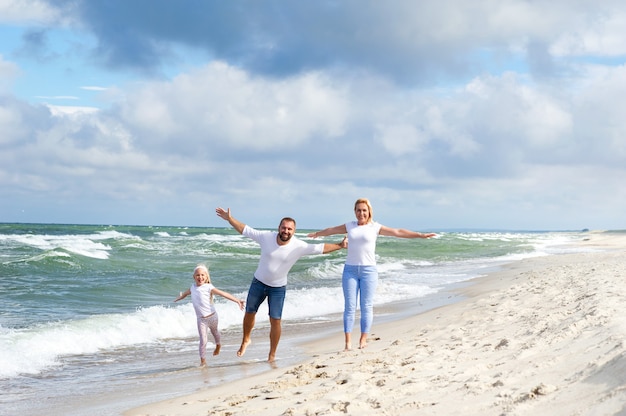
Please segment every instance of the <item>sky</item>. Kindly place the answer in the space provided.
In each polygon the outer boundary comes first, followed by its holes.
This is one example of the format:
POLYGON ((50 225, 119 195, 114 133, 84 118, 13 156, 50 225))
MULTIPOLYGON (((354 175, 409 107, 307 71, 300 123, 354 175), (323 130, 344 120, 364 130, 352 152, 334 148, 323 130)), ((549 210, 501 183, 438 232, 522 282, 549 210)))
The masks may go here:
POLYGON ((370 198, 375 220, 387 226, 421 231, 467 229, 498 230, 625 230, 626 196, 626 6, 622 0, 399 0, 235 1, 199 0, 0 0, 0 222, 220 227, 228 225, 215 215, 215 207, 231 208, 232 215, 251 226, 276 228, 281 217, 294 216, 299 228, 318 229, 353 221, 356 198, 370 198))

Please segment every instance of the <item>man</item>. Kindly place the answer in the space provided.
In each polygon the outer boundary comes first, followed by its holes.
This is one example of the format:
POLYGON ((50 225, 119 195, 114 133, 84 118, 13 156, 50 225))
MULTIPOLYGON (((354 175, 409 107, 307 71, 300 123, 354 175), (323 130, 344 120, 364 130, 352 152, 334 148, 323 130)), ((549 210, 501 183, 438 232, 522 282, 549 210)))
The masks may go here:
POLYGON ((251 341, 251 333, 255 324, 255 317, 261 303, 267 298, 268 300, 270 327, 270 349, 267 362, 274 363, 277 348, 281 334, 281 319, 286 290, 288 272, 300 257, 307 255, 324 254, 347 247, 346 238, 339 244, 322 243, 318 244, 309 244, 293 236, 296 230, 296 223, 294 219, 287 217, 282 219, 278 228, 278 232, 257 230, 239 221, 232 216, 229 208, 225 210, 219 206, 215 211, 219 217, 227 221, 239 233, 254 240, 261 246, 261 256, 250 286, 246 303, 246 309, 243 322, 243 335, 241 345, 237 353, 239 357, 243 356, 251 341))

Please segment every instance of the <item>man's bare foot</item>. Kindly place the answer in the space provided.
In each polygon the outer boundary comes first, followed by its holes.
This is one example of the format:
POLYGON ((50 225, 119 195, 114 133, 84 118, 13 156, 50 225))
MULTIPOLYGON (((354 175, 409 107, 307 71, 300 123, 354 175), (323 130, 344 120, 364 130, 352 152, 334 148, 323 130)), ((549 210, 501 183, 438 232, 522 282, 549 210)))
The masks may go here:
POLYGON ((347 343, 348 344, 345 344, 344 352, 351 351, 352 349, 352 348, 351 344, 347 343))
POLYGON ((359 349, 363 349, 367 347, 367 342, 362 342, 364 343, 360 343, 359 348, 359 349))
POLYGON ((243 341, 238 351, 237 350, 237 355, 238 357, 242 357, 245 353, 248 346, 250 345, 251 341, 249 340, 245 341, 243 341))
POLYGON ((268 363, 274 363, 275 361, 275 355, 270 354, 269 356, 268 354, 268 363))
POLYGON ((206 365, 206 360, 203 358, 201 358, 200 365, 200 367, 205 367, 206 365))
POLYGON ((213 352, 213 356, 215 356, 219 355, 221 347, 221 345, 219 344, 217 344, 213 352))

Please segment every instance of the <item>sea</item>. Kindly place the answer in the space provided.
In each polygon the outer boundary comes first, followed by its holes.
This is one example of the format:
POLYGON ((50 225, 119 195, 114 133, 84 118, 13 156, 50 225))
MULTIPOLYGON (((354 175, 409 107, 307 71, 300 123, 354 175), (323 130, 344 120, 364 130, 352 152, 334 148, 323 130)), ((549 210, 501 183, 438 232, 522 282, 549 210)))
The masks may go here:
MULTIPOLYGON (((198 340, 195 315, 189 297, 177 303, 172 301, 192 284, 192 271, 199 262, 208 265, 213 285, 244 300, 259 258, 259 245, 230 228, 213 228, 168 226, 81 225, 0 223, 0 415, 118 415, 130 408, 192 393, 203 388, 268 370, 267 307, 263 304, 258 314, 253 341, 244 357, 235 357, 241 338, 242 313, 235 303, 217 296, 215 300, 223 340, 221 355, 212 357, 213 344, 209 344, 208 367, 199 369, 198 340)), ((377 245, 379 283, 374 307, 397 304, 429 305, 441 293, 498 269, 507 264, 525 258, 591 250, 576 244, 584 239, 587 231, 443 231, 431 239, 402 239, 380 236, 377 245)), ((331 328, 337 335, 338 351, 343 341, 341 321, 342 306, 341 275, 345 254, 343 250, 324 255, 302 257, 291 270, 283 318, 283 338, 278 350, 277 365, 287 365, 302 358, 303 351, 290 341, 289 334, 314 337, 323 335, 318 328, 331 328)), ((305 236, 313 230, 298 230, 296 237, 311 242, 336 242, 340 236, 311 240, 305 236)))

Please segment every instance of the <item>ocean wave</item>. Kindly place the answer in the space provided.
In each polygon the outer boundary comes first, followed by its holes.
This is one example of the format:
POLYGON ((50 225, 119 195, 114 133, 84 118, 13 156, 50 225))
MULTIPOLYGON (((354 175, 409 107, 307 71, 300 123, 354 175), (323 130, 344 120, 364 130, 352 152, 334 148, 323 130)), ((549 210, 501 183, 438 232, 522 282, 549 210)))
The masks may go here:
MULTIPOLYGON (((127 233, 121 232, 114 230, 106 230, 104 231, 100 231, 96 233, 92 234, 85 235, 85 237, 96 240, 141 240, 141 237, 137 236, 127 233)), ((72 235, 75 236, 80 236, 78 235, 72 235)))
MULTIPOLYGON (((81 356, 123 348, 145 346, 173 339, 197 337, 195 312, 190 301, 173 305, 160 305, 144 308, 125 314, 101 314, 82 319, 38 323, 27 328, 0 328, 0 378, 9 378, 21 375, 35 375, 63 365, 66 357, 81 356)), ((343 312, 343 300, 340 287, 288 288, 284 311, 285 319, 319 320, 330 314, 343 312)), ((374 303, 383 304, 398 300, 424 296, 437 290, 425 284, 403 283, 382 280, 374 303)), ((243 314, 235 304, 220 297, 216 297, 216 307, 218 311, 221 330, 240 330, 243 314)), ((257 327, 268 325, 267 304, 263 303, 257 314, 257 327)), ((245 299, 247 293, 232 293, 238 297, 245 299)))
POLYGON ((13 377, 22 374, 38 374, 47 369, 62 365, 64 356, 91 354, 100 351, 153 342, 160 339, 192 336, 195 330, 194 314, 190 304, 180 308, 170 308, 159 306, 142 309, 130 314, 113 314, 93 316, 86 319, 44 323, 23 329, 0 328, 0 378, 13 377))
POLYGON ((61 253, 56 250, 63 250, 72 253, 87 257, 99 259, 105 259, 109 258, 110 246, 100 242, 93 241, 90 237, 78 235, 62 235, 58 236, 50 235, 35 235, 28 234, 24 235, 4 235, 0 237, 5 245, 22 246, 26 246, 42 250, 51 253, 61 253))

